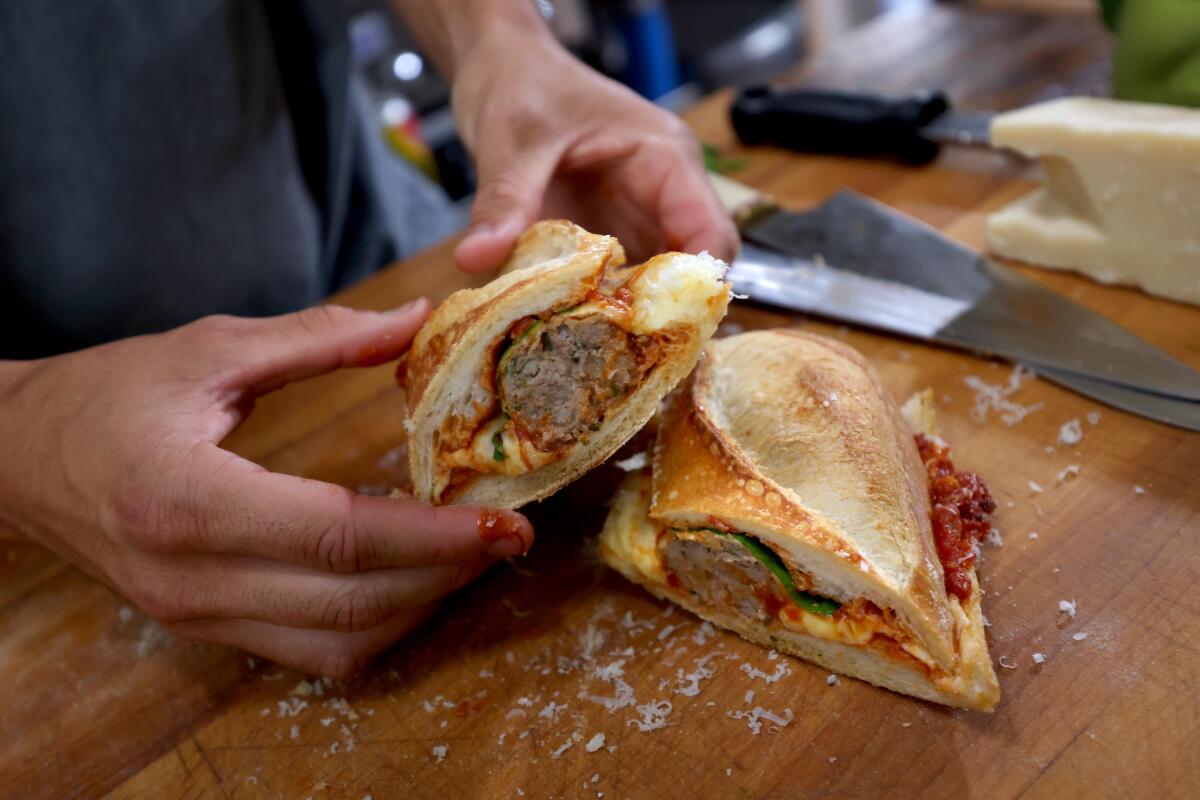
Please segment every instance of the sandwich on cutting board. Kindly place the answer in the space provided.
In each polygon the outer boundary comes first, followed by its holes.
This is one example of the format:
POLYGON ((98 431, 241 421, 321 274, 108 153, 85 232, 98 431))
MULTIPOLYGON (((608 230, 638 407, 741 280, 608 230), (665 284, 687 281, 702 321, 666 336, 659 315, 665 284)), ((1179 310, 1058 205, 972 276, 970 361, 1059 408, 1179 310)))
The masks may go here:
POLYGON ((481 288, 458 291, 441 304, 417 336, 397 375, 407 394, 410 467, 415 497, 423 501, 515 508, 547 496, 609 457, 652 418, 661 399, 692 370, 700 353, 726 312, 730 290, 724 279, 726 264, 705 254, 664 253, 640 265, 626 266, 623 250, 615 238, 593 234, 566 221, 542 221, 524 232, 498 278, 481 288))
POLYGON ((755 331, 710 343, 694 374, 665 403, 649 468, 630 473, 617 494, 601 535, 600 552, 607 563, 648 590, 756 643, 802 657, 831 670, 929 701, 978 710, 991 710, 999 700, 999 688, 987 650, 974 565, 976 544, 988 531, 987 515, 995 507, 982 482, 973 474, 956 470, 935 431, 928 391, 906 404, 907 421, 862 356, 840 343, 796 330, 755 331))

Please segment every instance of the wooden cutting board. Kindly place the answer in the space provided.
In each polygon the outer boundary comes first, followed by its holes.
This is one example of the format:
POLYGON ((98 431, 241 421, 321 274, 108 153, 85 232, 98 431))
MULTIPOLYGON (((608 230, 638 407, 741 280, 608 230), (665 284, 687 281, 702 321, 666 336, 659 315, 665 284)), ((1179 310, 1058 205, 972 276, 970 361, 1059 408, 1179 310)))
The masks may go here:
MULTIPOLYGON (((1013 378, 1011 366, 786 314, 735 304, 721 332, 794 325, 837 338, 863 351, 898 398, 930 385, 957 462, 986 476, 997 499, 1002 546, 987 546, 979 573, 1003 697, 994 715, 951 711, 859 683, 749 645, 647 595, 598 563, 593 542, 619 471, 607 466, 531 510, 539 538, 531 555, 500 566, 451 600, 425 630, 397 646, 353 683, 316 681, 224 648, 177 642, 98 583, 35 547, 0 545, 0 797, 217 797, 362 798, 993 797, 1200 796, 1200 596, 1200 436, 1135 418, 1031 378, 1008 399, 1035 410, 1016 425, 980 411, 969 378, 1004 387, 1013 378), (1060 443, 1059 427, 1074 419, 1083 427, 1078 445, 1060 443), (1076 603, 1074 617, 1058 610, 1062 599, 1076 603)), ((405 458, 398 393, 387 366, 319 378, 270 395, 227 446, 271 468, 377 492, 404 480, 405 458)), ((979 247, 985 215, 1030 188, 1001 156, 953 154, 927 169, 755 150, 736 177, 800 208, 845 186, 867 194, 979 247)), ((1200 310, 1066 275, 1023 268, 1023 273, 1118 321, 1194 367, 1200 367, 1200 310)), ((449 244, 400 264, 335 299, 348 305, 383 309, 422 293, 440 299, 471 281, 453 268, 449 244)), ((931 16, 901 18, 913 37, 952 37, 950 22, 962 26, 967 49, 1026 33, 1038 48, 1080 24, 938 11, 931 16)), ((714 98, 688 117, 706 141, 735 150, 724 120, 724 98, 714 98)), ((889 18, 863 35, 899 37, 899 23, 889 18)))

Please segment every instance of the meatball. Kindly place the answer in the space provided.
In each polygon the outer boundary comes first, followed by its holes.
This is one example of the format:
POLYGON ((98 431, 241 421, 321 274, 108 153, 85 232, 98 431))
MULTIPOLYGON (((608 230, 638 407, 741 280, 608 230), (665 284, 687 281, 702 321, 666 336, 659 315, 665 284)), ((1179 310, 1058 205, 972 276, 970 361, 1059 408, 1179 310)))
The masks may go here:
POLYGON ((630 393, 641 379, 636 338, 598 314, 580 317, 553 318, 518 340, 503 360, 497 380, 501 406, 541 451, 553 452, 577 440, 602 419, 609 406, 630 393))

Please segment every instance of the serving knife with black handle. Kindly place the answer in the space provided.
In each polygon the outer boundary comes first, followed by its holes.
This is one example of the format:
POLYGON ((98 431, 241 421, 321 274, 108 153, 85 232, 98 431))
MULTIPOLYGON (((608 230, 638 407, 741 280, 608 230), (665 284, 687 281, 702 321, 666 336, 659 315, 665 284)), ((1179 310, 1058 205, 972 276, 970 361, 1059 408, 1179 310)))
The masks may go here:
POLYGON ((891 158, 910 164, 923 164, 935 158, 944 143, 990 147, 990 125, 993 114, 989 112, 967 112, 954 109, 945 95, 935 92, 898 97, 830 90, 801 89, 779 90, 767 87, 754 87, 741 90, 733 102, 730 114, 733 127, 743 143, 751 145, 772 145, 803 152, 891 158))

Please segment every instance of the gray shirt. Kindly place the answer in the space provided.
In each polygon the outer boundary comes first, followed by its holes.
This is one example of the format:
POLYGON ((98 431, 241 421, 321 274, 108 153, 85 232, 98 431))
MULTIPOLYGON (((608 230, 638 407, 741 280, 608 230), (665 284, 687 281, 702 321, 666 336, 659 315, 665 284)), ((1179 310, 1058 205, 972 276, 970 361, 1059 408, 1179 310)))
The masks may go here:
POLYGON ((384 263, 391 251, 356 159, 346 92, 348 50, 336 0, 261 2, 254 0, 100 0, 60 2, 5 0, 0 5, 0 339, 0 357, 30 357, 69 350, 128 335, 163 330, 212 312, 260 315, 300 309, 384 263))

